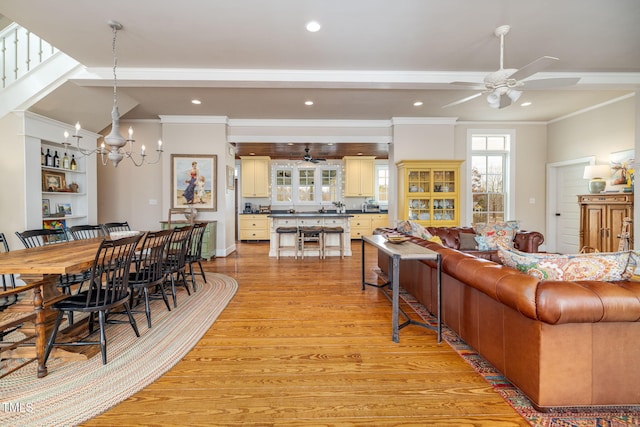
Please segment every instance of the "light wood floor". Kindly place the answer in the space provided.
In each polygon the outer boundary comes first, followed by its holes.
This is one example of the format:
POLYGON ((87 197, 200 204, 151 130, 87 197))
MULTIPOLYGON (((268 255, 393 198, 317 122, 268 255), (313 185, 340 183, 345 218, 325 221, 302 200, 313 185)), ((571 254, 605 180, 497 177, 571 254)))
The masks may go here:
MULTIPOLYGON (((240 243, 236 254, 206 263, 206 269, 235 277, 239 284, 239 291, 213 326, 191 352, 160 380, 85 425, 157 425, 286 426, 303 425, 326 426, 522 426, 528 425, 510 406, 445 343, 438 345, 434 332, 413 326, 400 330, 400 343, 391 342, 391 304, 374 288, 369 287, 363 292, 360 287, 361 243, 353 241, 353 257, 320 260, 307 257, 303 260, 269 258, 267 243, 240 243)), ((368 280, 375 280, 375 249, 369 248, 366 262, 368 280)))

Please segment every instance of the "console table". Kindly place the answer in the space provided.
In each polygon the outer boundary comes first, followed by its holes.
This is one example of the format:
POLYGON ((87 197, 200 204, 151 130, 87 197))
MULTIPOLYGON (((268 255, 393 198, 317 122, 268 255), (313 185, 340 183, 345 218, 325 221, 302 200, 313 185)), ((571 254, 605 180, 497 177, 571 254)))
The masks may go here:
MULTIPOLYGON (((216 257, 217 222, 218 221, 211 221, 205 220, 203 221, 194 221, 200 223, 208 223, 203 237, 202 248, 202 257, 208 261, 216 257)), ((178 221, 171 221, 172 227, 182 227, 190 225, 192 224, 187 221, 182 220, 178 221)), ((168 221, 160 221, 162 230, 166 230, 168 227, 168 221)))
POLYGON ((399 342, 399 330, 409 325, 417 325, 437 332, 437 342, 441 344, 441 324, 441 254, 408 241, 399 244, 389 243, 383 235, 370 235, 362 237, 362 291, 367 285, 379 288, 392 304, 392 338, 393 342, 399 342), (437 327, 413 320, 399 307, 399 272, 401 260, 432 260, 436 262, 437 268, 437 327), (365 282, 365 250, 366 242, 389 256, 389 269, 390 281, 382 285, 365 282), (406 319, 404 323, 399 323, 399 313, 406 319), (392 293, 391 298, 385 288, 390 286, 392 293))

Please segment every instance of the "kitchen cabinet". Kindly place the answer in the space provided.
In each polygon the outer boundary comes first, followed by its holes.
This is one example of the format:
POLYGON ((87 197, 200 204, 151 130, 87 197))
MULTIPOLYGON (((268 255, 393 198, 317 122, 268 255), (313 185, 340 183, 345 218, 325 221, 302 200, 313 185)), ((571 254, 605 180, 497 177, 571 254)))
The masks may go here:
MULTIPOLYGON (((614 252, 622 248, 620 244, 620 234, 623 228, 624 218, 633 219, 633 194, 613 193, 611 194, 600 194, 578 195, 578 201, 580 208, 580 229, 579 233, 580 243, 580 248, 588 247, 601 252, 614 252)), ((629 226, 629 248, 633 248, 633 227, 629 226)))
POLYGON ((354 214, 350 221, 351 239, 359 239, 364 235, 371 235, 376 228, 384 227, 388 227, 388 214, 354 214))
POLYGON ((241 179, 242 197, 269 197, 269 177, 270 157, 266 156, 241 156, 241 179))
POLYGON ((420 160, 398 161, 398 219, 403 220, 409 220, 417 222, 424 226, 458 226, 460 222, 460 165, 463 161, 451 160, 425 161, 420 160))
POLYGON ((249 214, 243 214, 239 216, 239 224, 240 240, 270 240, 269 217, 265 214, 259 215, 249 214))
POLYGON ((344 197, 374 197, 375 167, 375 156, 343 156, 345 175, 345 184, 344 197))

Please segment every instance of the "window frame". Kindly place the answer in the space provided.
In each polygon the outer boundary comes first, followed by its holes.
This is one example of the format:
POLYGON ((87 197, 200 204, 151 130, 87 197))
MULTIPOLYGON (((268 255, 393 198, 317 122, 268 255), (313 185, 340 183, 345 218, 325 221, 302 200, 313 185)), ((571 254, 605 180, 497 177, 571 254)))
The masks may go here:
POLYGON ((321 206, 332 207, 335 200, 322 202, 322 170, 336 170, 336 193, 340 198, 342 194, 342 167, 341 163, 329 160, 325 163, 320 164, 308 163, 299 163, 286 162, 274 160, 272 163, 271 185, 273 190, 270 199, 272 206, 288 207, 299 206, 321 206), (276 200, 277 194, 277 170, 290 170, 292 175, 292 200, 284 202, 276 200), (314 180, 313 201, 300 201, 300 178, 299 171, 305 169, 314 169, 314 180))
POLYGON ((467 129, 467 144, 466 191, 465 199, 466 203, 465 213, 469 224, 473 224, 473 193, 471 185, 472 173, 472 158, 474 154, 481 153, 488 156, 498 154, 505 156, 503 178, 505 182, 503 184, 503 190, 505 198, 504 203, 504 221, 516 219, 515 204, 515 130, 511 129, 467 129), (480 152, 472 150, 472 138, 478 136, 501 136, 505 137, 505 150, 488 150, 480 152))

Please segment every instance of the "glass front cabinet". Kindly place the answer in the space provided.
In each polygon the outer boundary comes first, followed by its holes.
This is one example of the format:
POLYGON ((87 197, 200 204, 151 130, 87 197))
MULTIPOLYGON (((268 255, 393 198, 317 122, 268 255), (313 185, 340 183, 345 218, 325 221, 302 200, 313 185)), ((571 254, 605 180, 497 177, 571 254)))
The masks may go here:
POLYGON ((417 222, 424 226, 456 226, 460 224, 459 200, 460 196, 460 165, 463 161, 416 161, 412 160, 398 162, 398 214, 400 220, 409 220, 417 222))

